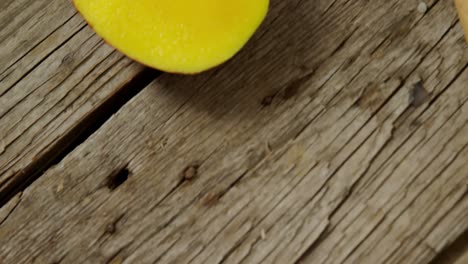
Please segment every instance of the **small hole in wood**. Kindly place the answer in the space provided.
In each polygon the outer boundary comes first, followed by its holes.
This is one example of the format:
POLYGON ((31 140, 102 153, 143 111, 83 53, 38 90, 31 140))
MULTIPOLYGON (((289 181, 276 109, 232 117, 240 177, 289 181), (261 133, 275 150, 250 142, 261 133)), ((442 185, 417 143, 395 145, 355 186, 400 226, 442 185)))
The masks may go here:
POLYGON ((198 176, 198 171, 199 165, 195 164, 196 165, 191 165, 185 168, 183 172, 183 178, 188 181, 190 181, 194 179, 198 176))
POLYGON ((425 103, 432 95, 430 92, 428 92, 421 81, 415 83, 410 93, 410 101, 411 105, 415 107, 419 107, 425 103))
POLYGON ((108 179, 107 186, 110 190, 114 190, 124 183, 128 178, 130 174, 130 172, 127 168, 123 168, 116 171, 112 174, 110 175, 108 179))
POLYGON ((275 96, 266 96, 261 102, 261 104, 263 107, 270 106, 272 104, 274 97, 275 96))
POLYGON ((115 223, 111 223, 107 225, 106 228, 106 232, 110 234, 114 234, 116 231, 116 227, 115 223))

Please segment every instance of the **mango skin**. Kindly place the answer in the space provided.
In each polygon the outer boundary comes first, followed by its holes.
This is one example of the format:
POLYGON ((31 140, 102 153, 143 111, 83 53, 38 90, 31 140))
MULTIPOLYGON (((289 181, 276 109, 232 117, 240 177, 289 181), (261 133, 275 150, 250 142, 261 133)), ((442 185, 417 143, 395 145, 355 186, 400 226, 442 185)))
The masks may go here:
POLYGON ((233 57, 249 40, 261 24, 267 14, 269 6, 269 0, 127 0, 73 0, 75 7, 94 30, 100 36, 109 44, 129 57, 147 66, 168 72, 191 74, 201 72, 219 65, 233 57))
POLYGON ((455 5, 456 5, 460 20, 463 27, 464 28, 465 36, 466 41, 468 42, 468 0, 455 0, 455 5))

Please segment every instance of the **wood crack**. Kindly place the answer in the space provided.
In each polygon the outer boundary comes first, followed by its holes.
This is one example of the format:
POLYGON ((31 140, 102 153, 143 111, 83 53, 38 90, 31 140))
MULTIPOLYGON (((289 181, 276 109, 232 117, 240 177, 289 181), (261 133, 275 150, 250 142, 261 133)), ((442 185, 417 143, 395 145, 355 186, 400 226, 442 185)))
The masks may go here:
POLYGON ((95 111, 84 118, 81 121, 68 131, 68 133, 58 140, 41 156, 36 159, 32 163, 16 174, 6 182, 0 185, 0 189, 4 187, 2 192, 0 192, 0 208, 12 197, 23 190, 43 174, 41 173, 53 165, 58 163, 69 153, 84 141, 97 130, 116 112, 125 104, 130 100, 159 75, 160 73, 148 68, 140 73, 125 85, 104 103, 95 109, 95 111))

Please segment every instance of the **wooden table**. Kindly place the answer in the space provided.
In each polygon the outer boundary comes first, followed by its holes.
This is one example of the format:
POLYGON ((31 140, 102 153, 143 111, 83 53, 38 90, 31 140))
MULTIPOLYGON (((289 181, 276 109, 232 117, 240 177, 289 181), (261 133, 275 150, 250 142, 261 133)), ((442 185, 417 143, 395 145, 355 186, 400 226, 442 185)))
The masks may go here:
POLYGON ((0 9, 0 263, 372 263, 468 263, 468 88, 467 49, 452 1, 426 0, 427 10, 417 0, 288 0, 272 0, 268 18, 252 40, 236 57, 223 66, 196 76, 171 75, 148 69, 130 60, 104 43, 84 22, 68 0, 1 0, 0 9))

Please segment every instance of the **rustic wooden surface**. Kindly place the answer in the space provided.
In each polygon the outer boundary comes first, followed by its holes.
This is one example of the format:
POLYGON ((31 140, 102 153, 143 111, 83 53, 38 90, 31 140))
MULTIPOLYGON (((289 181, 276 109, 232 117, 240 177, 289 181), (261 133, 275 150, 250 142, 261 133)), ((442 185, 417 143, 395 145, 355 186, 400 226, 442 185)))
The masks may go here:
MULTIPOLYGON (((134 97, 81 144, 50 168, 0 209, 0 263, 205 263, 465 263, 467 254, 468 206, 468 76, 466 46, 452 1, 426 1, 427 11, 418 10, 419 1, 272 0, 270 12, 266 22, 245 49, 226 65, 197 76, 161 75, 134 97)), ((41 149, 60 139, 69 139, 72 126, 87 125, 83 117, 107 109, 98 107, 143 69, 102 44, 102 52, 92 52, 100 42, 73 12, 68 2, 53 1, 55 8, 68 10, 71 17, 60 28, 77 26, 76 34, 64 28, 61 42, 53 38, 41 50, 46 59, 39 59, 25 47, 22 55, 11 55, 11 46, 0 42, 1 69, 13 73, 2 76, 0 109, 8 114, 0 120, 1 137, 7 141, 0 157, 3 181, 19 176, 14 171, 51 155, 41 149), (61 98, 66 94, 75 94, 71 99, 81 101, 67 116, 25 115, 29 111, 63 112, 67 104, 58 107, 43 98, 61 98), (68 73, 54 84, 40 85, 45 81, 64 74, 60 65, 67 54, 74 54, 68 73), (110 74, 115 81, 96 81, 90 72, 110 74), (53 87, 61 89, 60 95, 47 95, 53 87), (92 42, 87 46, 81 43, 86 39, 92 42), (26 149, 19 144, 32 145, 26 149)), ((19 26, 1 31, 14 43, 23 37, 31 46, 46 35, 25 37, 12 33, 27 30, 28 25, 18 22, 19 26)), ((12 0, 4 4, 15 17, 26 16, 12 0)), ((35 26, 48 17, 63 21, 63 16, 51 11, 36 19, 35 26)), ((45 8, 38 3, 34 15, 45 8)), ((52 150, 64 151, 59 145, 52 150)), ((0 20, 1 26, 10 20, 0 20)))
POLYGON ((0 156, 0 193, 6 192, 34 171, 41 170, 47 162, 41 158, 52 159, 73 137, 71 130, 75 127, 86 127, 81 121, 97 108, 110 98, 144 68, 134 63, 103 43, 82 20, 69 1, 63 0, 16 1, 4 0, 0 4, 0 156))

